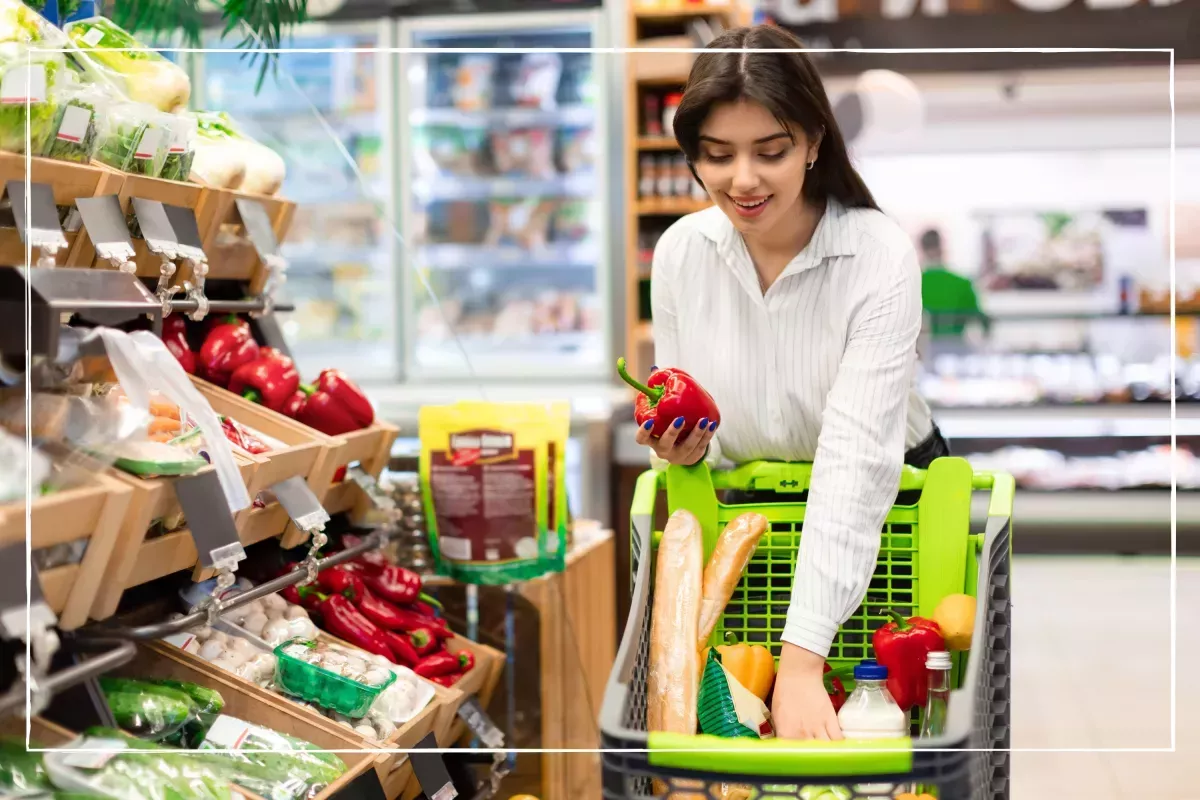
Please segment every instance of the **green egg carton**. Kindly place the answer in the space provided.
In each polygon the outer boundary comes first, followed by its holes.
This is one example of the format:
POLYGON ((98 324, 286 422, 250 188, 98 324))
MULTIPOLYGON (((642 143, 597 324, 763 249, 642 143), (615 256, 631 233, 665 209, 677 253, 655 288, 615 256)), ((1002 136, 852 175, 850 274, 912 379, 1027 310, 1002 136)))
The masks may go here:
POLYGON ((397 679, 395 673, 389 669, 389 679, 378 686, 370 686, 298 659, 284 652, 291 645, 300 644, 312 649, 319 644, 315 641, 304 639, 291 639, 275 647, 276 665, 275 683, 281 689, 291 695, 354 719, 365 716, 379 695, 397 679))

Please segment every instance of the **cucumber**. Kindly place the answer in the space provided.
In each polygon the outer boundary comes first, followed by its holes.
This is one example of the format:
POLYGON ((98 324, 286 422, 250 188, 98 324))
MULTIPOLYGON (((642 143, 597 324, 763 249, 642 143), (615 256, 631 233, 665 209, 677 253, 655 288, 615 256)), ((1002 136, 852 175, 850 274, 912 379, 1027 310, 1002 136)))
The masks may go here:
MULTIPOLYGON (((135 732, 139 737, 164 742, 176 746, 196 747, 202 741, 214 716, 206 723, 201 714, 201 710, 186 691, 159 683, 122 678, 100 677, 100 686, 107 696, 108 692, 134 694, 149 697, 159 697, 185 705, 188 710, 187 718, 181 723, 170 727, 159 734, 145 735, 135 732)), ((125 727, 117 718, 118 724, 125 727)))
POLYGON ((142 692, 105 690, 106 699, 119 727, 136 737, 153 741, 166 741, 180 732, 188 721, 197 719, 190 699, 182 700, 157 694, 142 692))
POLYGON ((188 725, 183 744, 191 750, 200 746, 212 725, 224 709, 224 701, 220 693, 212 689, 192 683, 166 679, 156 679, 148 683, 184 693, 193 701, 198 719, 198 725, 188 725))

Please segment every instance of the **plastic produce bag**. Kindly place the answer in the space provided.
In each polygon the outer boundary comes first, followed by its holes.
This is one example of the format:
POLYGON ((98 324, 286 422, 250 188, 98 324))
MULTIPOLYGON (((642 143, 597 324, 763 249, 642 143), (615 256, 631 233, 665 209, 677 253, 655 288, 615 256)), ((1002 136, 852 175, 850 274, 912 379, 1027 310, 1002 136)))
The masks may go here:
MULTIPOLYGON (((23 741, 12 739, 0 740, 0 797, 28 797, 37 796, 54 789, 43 767, 41 755, 35 752, 28 752, 23 741)), ((41 748, 39 744, 31 741, 31 748, 41 748)))
POLYGON ((190 683, 167 680, 140 681, 121 678, 101 677, 100 684, 118 725, 127 732, 142 739, 191 748, 199 746, 224 707, 223 698, 216 691, 190 683))
POLYGON ((698 695, 698 722, 702 733, 729 738, 774 738, 774 731, 769 711, 761 700, 747 689, 722 665, 719 653, 713 648, 708 651, 698 695))
POLYGON ((0 42, 11 42, 42 45, 46 47, 65 48, 70 42, 62 31, 20 0, 0 0, 0 42))
POLYGON ((117 103, 109 108, 101 128, 100 142, 95 157, 101 162, 124 172, 151 177, 159 177, 166 159, 171 141, 170 118, 148 105, 139 103, 117 103))
POLYGON ((28 139, 31 155, 41 156, 45 151, 55 126, 57 110, 52 94, 58 72, 64 68, 62 56, 56 53, 35 52, 20 44, 6 43, 0 45, 0 150, 25 154, 27 138, 26 122, 28 118, 28 139))
POLYGON ((101 122, 105 118, 111 96, 99 86, 79 84, 73 81, 64 81, 64 85, 56 89, 54 96, 57 106, 53 130, 45 149, 45 156, 58 160, 87 164, 95 155, 100 143, 101 122))
POLYGON ((197 123, 194 117, 180 114, 172 117, 170 124, 171 136, 166 159, 160 177, 166 180, 185 182, 189 180, 195 155, 197 132, 197 123))
POLYGON ((44 759, 45 769, 56 787, 62 790, 89 794, 119 800, 235 800, 228 781, 218 768, 190 754, 140 740, 113 729, 95 728, 87 731, 85 736, 69 744, 66 749, 97 751, 93 753, 46 752, 44 759))
POLYGON ((334 754, 325 752, 305 741, 228 716, 220 716, 213 725, 200 751, 202 760, 216 766, 235 783, 269 800, 300 800, 314 795, 333 782, 346 771, 346 765, 334 754), (206 750, 227 750, 236 752, 206 754, 206 750))
POLYGON ((197 123, 197 134, 195 144, 195 152, 191 168, 191 179, 217 188, 236 189, 241 185, 246 173, 246 152, 233 128, 218 113, 200 112, 193 116, 197 123))
POLYGON ((154 50, 147 47, 118 25, 103 17, 94 17, 66 25, 66 32, 71 41, 80 51, 72 54, 93 80, 113 86, 130 100, 149 104, 160 111, 175 112, 186 107, 190 94, 190 82, 185 71, 154 50))

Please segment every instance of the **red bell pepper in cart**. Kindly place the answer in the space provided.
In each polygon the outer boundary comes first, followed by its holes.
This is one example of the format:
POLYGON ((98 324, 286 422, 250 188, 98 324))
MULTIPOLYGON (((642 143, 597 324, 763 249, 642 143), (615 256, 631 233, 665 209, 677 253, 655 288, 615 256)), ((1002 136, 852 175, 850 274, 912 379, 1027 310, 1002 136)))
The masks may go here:
POLYGON ((929 652, 945 650, 945 644, 937 622, 918 617, 906 619, 898 611, 886 610, 892 620, 875 631, 873 638, 873 646, 878 663, 888 668, 887 688, 901 709, 907 712, 915 706, 924 707, 927 698, 928 678, 925 663, 929 652))
POLYGON ((323 598, 316 610, 320 617, 323 627, 332 634, 366 651, 380 655, 395 662, 396 656, 383 633, 371 622, 356 610, 348 599, 337 593, 323 598))
POLYGON ((200 351, 199 368, 206 379, 223 387, 227 386, 233 373, 240 367, 256 359, 259 355, 259 346, 252 337, 248 326, 226 324, 215 327, 208 335, 200 351))
POLYGON ((618 372, 623 380, 639 392, 635 405, 635 419, 638 425, 644 427, 648 421, 652 424, 651 434, 655 437, 660 437, 680 418, 684 419, 679 435, 684 436, 705 419, 710 426, 720 422, 720 413, 714 399, 692 376, 680 369, 670 368, 653 370, 645 385, 635 379, 627 372, 625 358, 620 358, 617 363, 618 372))
POLYGON ((414 572, 399 566, 389 564, 383 566, 376 574, 364 576, 364 580, 370 589, 382 597, 394 603, 404 605, 412 603, 417 600, 421 593, 422 583, 420 576, 414 572))
POLYGON ((418 675, 427 678, 458 673, 466 671, 468 660, 465 656, 470 655, 468 650, 452 654, 447 652, 436 653, 422 659, 412 670, 418 675))
POLYGON ((274 348, 260 348, 258 358, 239 367, 232 373, 228 387, 231 392, 276 411, 281 410, 290 397, 297 389, 300 379, 293 360, 274 348))
POLYGON ((186 320, 181 315, 171 314, 164 318, 163 323, 162 341, 169 351, 176 359, 187 374, 196 374, 196 358, 187 340, 186 320))
POLYGON ((848 698, 847 692, 840 678, 841 674, 848 674, 848 667, 834 671, 827 662, 824 668, 824 681, 826 690, 830 698, 835 713, 839 711, 848 698))
POLYGON ((338 435, 369 427, 374 421, 374 412, 370 403, 359 388, 337 369, 325 369, 320 375, 298 417, 300 422, 328 435, 338 435))

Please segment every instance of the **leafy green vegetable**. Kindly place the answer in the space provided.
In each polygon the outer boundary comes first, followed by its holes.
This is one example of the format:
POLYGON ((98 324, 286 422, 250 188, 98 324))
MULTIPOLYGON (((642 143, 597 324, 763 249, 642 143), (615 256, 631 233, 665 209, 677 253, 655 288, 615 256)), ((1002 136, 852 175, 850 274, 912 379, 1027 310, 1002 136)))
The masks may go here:
POLYGON ((136 39, 118 25, 103 17, 96 17, 71 23, 66 28, 67 35, 80 51, 72 55, 84 64, 85 68, 94 79, 116 85, 129 99, 149 104, 161 111, 173 111, 186 106, 191 91, 190 82, 185 71, 136 39))
POLYGON ((0 55, 0 82, 9 70, 27 66, 44 69, 46 78, 47 97, 0 103, 0 150, 18 153, 26 153, 26 122, 29 121, 29 139, 31 155, 42 156, 56 128, 57 106, 49 97, 59 65, 55 60, 32 57, 20 46, 6 45, 0 55))
POLYGON ((125 172, 152 177, 160 177, 167 154, 169 134, 157 121, 153 109, 135 104, 123 104, 110 109, 105 130, 95 157, 103 163, 125 172), (150 140, 143 141, 152 130, 153 147, 149 146, 150 140))
MULTIPOLYGON (((49 791, 53 788, 45 772, 40 754, 28 752, 23 741, 12 739, 0 740, 0 796, 19 796, 37 793, 38 790, 49 791)), ((40 748, 38 744, 31 742, 33 748, 40 748)))
POLYGON ((186 182, 191 174, 191 168, 195 154, 194 150, 189 150, 182 153, 168 153, 165 160, 161 176, 163 179, 186 182))
POLYGON ((98 135, 95 108, 92 104, 80 99, 72 99, 58 107, 54 125, 54 132, 50 139, 46 154, 49 158, 77 163, 88 163, 96 147, 96 140, 98 135), (68 109, 72 107, 84 108, 89 114, 90 119, 83 136, 77 142, 67 139, 59 138, 59 132, 68 109))

